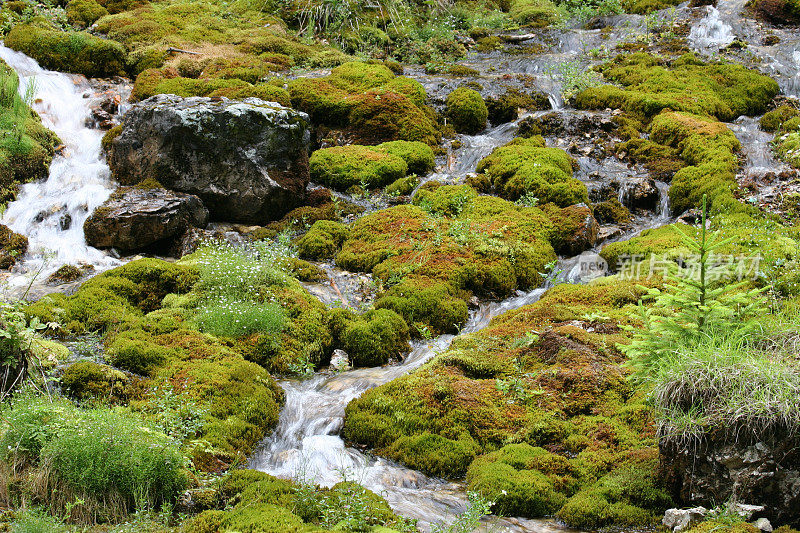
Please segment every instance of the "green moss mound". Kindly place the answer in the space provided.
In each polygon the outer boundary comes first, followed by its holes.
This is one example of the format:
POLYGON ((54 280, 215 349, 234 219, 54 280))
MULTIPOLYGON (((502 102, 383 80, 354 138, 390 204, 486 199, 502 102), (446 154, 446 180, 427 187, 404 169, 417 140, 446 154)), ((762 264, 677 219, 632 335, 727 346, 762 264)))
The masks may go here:
POLYGON ((514 201, 525 195, 531 195, 538 199, 540 204, 553 203, 561 207, 588 201, 588 193, 585 185, 572 176, 574 162, 562 149, 545 147, 543 139, 539 136, 528 138, 518 138, 503 146, 495 149, 490 155, 480 161, 477 168, 478 172, 485 174, 491 187, 502 197, 514 201))
POLYGON ((123 400, 127 395, 126 388, 130 379, 124 373, 111 367, 89 361, 79 361, 69 366, 64 372, 61 378, 62 388, 68 395, 80 401, 116 403, 123 400))
POLYGON ((784 105, 766 113, 761 118, 759 122, 762 130, 769 132, 775 132, 781 129, 787 122, 796 117, 800 116, 800 110, 797 109, 788 105, 784 105))
POLYGON ((251 83, 239 78, 219 78, 213 77, 191 78, 176 76, 172 72, 155 69, 149 69, 142 72, 137 76, 132 95, 135 100, 142 100, 157 94, 174 94, 184 97, 198 96, 219 97, 225 97, 233 99, 258 98, 267 101, 273 101, 285 106, 291 105, 289 94, 284 88, 268 83, 260 83, 255 80, 251 83))
POLYGON ((523 25, 533 27, 542 27, 550 25, 558 19, 558 15, 555 4, 548 0, 513 0, 510 6, 509 13, 516 22, 523 25))
POLYGON ((385 194, 392 196, 410 195, 420 183, 419 177, 415 175, 411 175, 397 180, 385 188, 385 194))
POLYGON ((623 87, 605 85, 587 89, 576 95, 575 106, 581 109, 619 108, 647 117, 651 117, 666 109, 714 117, 722 121, 731 121, 741 115, 756 115, 764 112, 768 104, 778 92, 778 85, 773 79, 734 63, 704 63, 690 53, 670 62, 645 53, 633 53, 618 56, 598 69, 606 79, 623 87))
POLYGON ((415 174, 423 176, 432 171, 435 165, 435 159, 433 151, 431 147, 421 142, 407 141, 390 141, 378 145, 376 149, 401 158, 407 163, 409 173, 415 174))
POLYGON ((350 145, 338 147, 325 148, 315 151, 309 159, 309 166, 311 179, 316 182, 328 185, 335 189, 345 190, 354 185, 358 185, 368 188, 375 188, 387 185, 405 176, 408 171, 408 166, 402 158, 387 152, 379 151, 367 146, 350 145))
POLYGON ((409 329, 406 323, 400 315, 390 309, 375 309, 339 325, 342 331, 338 334, 341 347, 348 353, 352 366, 372 367, 381 365, 398 358, 409 350, 409 329))
POLYGON ((578 485, 577 470, 565 457, 553 454, 539 447, 533 447, 527 444, 511 444, 478 459, 470 465, 467 476, 469 490, 476 491, 496 502, 494 509, 506 515, 535 517, 552 515, 566 503, 567 497, 578 485))
POLYGON ((22 235, 15 233, 11 229, 4 225, 0 225, 0 269, 10 269, 16 263, 17 259, 27 252, 28 244, 28 238, 22 235))
POLYGON ((109 14, 108 10, 94 0, 71 0, 66 7, 67 20, 73 25, 80 28, 86 28, 90 26, 99 19, 104 16, 109 14))
POLYGON ((469 472, 470 484, 493 499, 505 490, 511 497, 503 503, 509 511, 543 515, 556 512, 580 489, 591 486, 616 464, 630 462, 643 448, 654 452, 655 432, 650 411, 625 378, 624 357, 614 346, 626 340, 621 325, 629 324, 643 290, 637 282, 609 278, 582 286, 560 285, 547 292, 539 302, 506 313, 494 319, 486 329, 456 339, 450 348, 416 371, 363 394, 347 406, 344 433, 345 439, 374 448, 376 452, 434 475, 457 478, 469 472), (602 315, 602 334, 593 329, 590 314, 602 315), (486 458, 474 459, 487 452, 486 458))
POLYGON ((53 70, 83 74, 89 77, 108 77, 125 74, 126 56, 125 48, 118 42, 100 38, 85 32, 65 32, 29 25, 17 25, 5 37, 4 42, 6 46, 30 56, 37 60, 43 67, 53 70))
POLYGON ((472 293, 501 297, 511 294, 516 288, 530 287, 540 282, 545 263, 555 258, 550 241, 554 234, 552 223, 540 209, 520 207, 499 198, 481 197, 469 186, 438 186, 434 185, 421 188, 415 196, 413 206, 399 206, 376 212, 355 222, 336 257, 337 264, 349 270, 370 272, 389 285, 376 302, 376 307, 394 310, 401 315, 417 334, 429 328, 431 333, 453 331, 466 319, 466 301, 472 293))
POLYGON ((440 137, 433 110, 425 105, 426 94, 424 88, 416 81, 395 74, 384 65, 350 62, 333 69, 330 76, 315 79, 301 78, 290 82, 289 89, 293 106, 308 113, 314 123, 332 127, 345 128, 362 144, 376 144, 393 140, 418 141, 433 146, 438 144, 440 137))
POLYGON ((338 222, 323 220, 314 223, 307 233, 298 240, 296 244, 300 256, 308 259, 317 260, 330 259, 334 257, 349 233, 349 229, 344 225, 338 222))
POLYGON ((456 132, 473 135, 478 133, 486 128, 488 116, 488 110, 484 101, 480 94, 475 90, 464 87, 459 87, 448 95, 446 102, 446 108, 445 113, 456 132))

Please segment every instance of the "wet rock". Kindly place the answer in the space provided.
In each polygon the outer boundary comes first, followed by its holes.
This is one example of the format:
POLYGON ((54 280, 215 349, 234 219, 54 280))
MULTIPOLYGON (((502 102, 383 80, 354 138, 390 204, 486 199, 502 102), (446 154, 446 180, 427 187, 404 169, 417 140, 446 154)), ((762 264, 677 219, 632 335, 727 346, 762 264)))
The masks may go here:
POLYGON ((28 239, 23 235, 14 232, 6 226, 0 224, 0 270, 7 270, 14 266, 18 258, 26 253, 28 246, 28 239))
POLYGON ((662 524, 674 532, 678 532, 686 530, 704 518, 709 510, 701 506, 688 509, 668 509, 665 514, 662 520, 662 524))
POLYGON ((191 226, 202 227, 208 223, 208 212, 197 196, 169 191, 159 188, 148 189, 133 187, 121 187, 86 220, 84 228, 87 243, 95 247, 104 248, 114 247, 124 251, 141 249, 180 236, 191 226))
POLYGON ((173 95, 157 95, 137 104, 126 114, 121 134, 114 139, 109 163, 117 180, 124 185, 131 185, 149 178, 156 179, 166 188, 199 196, 214 219, 258 224, 277 219, 304 201, 308 179, 308 152, 310 137, 307 114, 252 98, 236 101, 225 98, 183 98, 173 95))
POLYGON ((241 234, 235 231, 224 231, 207 229, 203 229, 196 227, 190 227, 185 231, 181 237, 176 240, 170 251, 170 255, 176 258, 180 258, 190 254, 197 250, 204 242, 215 241, 223 241, 232 244, 244 244, 244 239, 241 234))
POLYGON ((571 264, 573 261, 563 266, 570 269, 566 273, 565 281, 569 283, 585 283, 597 278, 608 275, 609 271, 608 264, 599 254, 592 252, 585 252, 573 260, 575 264, 571 264))
POLYGON ((711 439, 689 446, 685 446, 663 437, 659 444, 662 470, 668 480, 676 503, 706 505, 735 498, 748 504, 734 504, 727 510, 749 520, 756 516, 766 518, 773 522, 793 524, 800 522, 800 448, 796 439, 789 438, 777 439, 770 442, 741 439, 738 443, 711 439))
POLYGON ((773 533, 773 527, 768 519, 764 518, 759 518, 751 524, 764 533, 773 533))
POLYGON ((622 229, 617 226, 600 226, 598 233, 597 242, 603 242, 611 239, 616 238, 622 235, 622 229))
POLYGON ((344 371, 350 369, 351 367, 348 354, 343 350, 339 349, 335 349, 332 354, 330 364, 330 369, 336 372, 344 371))
POLYGON ((653 210, 659 205, 660 193, 653 179, 649 178, 633 178, 622 185, 620 192, 620 200, 622 204, 631 209, 635 208, 653 210))
POLYGON ((588 206, 582 203, 564 208, 557 214, 551 213, 551 218, 561 234, 556 243, 557 252, 562 255, 571 256, 577 255, 593 247, 597 242, 599 229, 599 225, 588 206))

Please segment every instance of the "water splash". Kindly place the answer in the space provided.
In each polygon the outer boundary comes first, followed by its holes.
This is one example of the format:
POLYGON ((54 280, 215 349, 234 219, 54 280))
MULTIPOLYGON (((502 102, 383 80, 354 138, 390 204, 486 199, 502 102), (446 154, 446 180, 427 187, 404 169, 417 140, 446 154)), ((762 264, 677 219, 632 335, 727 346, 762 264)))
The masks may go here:
POLYGON ((87 263, 102 271, 120 263, 103 252, 87 245, 83 233, 83 224, 94 209, 107 199, 113 190, 109 169, 101 152, 102 132, 88 127, 91 112, 87 95, 91 88, 84 78, 46 70, 30 57, 0 45, 0 56, 20 77, 20 93, 24 95, 27 87, 33 82, 35 90, 34 109, 41 117, 44 125, 56 133, 64 144, 64 149, 51 162, 48 180, 23 185, 17 199, 9 205, 0 222, 29 238, 28 252, 8 280, 10 289, 26 286, 35 273, 45 276, 63 264, 87 263))
POLYGON ((719 10, 715 7, 707 5, 708 11, 707 15, 691 28, 690 32, 689 39, 694 45, 703 48, 723 48, 731 44, 735 38, 732 27, 722 20, 719 10))

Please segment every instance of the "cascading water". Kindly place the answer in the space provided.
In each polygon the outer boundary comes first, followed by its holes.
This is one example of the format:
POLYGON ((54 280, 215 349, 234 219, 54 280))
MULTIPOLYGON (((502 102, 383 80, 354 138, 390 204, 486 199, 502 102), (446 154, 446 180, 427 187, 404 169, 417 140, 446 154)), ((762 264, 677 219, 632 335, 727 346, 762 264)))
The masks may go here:
MULTIPOLYGON (((339 433, 343 425, 346 404, 367 390, 393 380, 417 368, 450 346, 454 335, 443 335, 430 342, 416 344, 401 364, 383 367, 358 369, 335 374, 319 374, 308 380, 286 380, 280 383, 286 393, 286 402, 281 412, 278 427, 251 459, 249 467, 282 477, 304 476, 318 484, 329 487, 342 480, 345 475, 385 497, 395 511, 404 516, 418 519, 421 528, 428 528, 433 523, 446 521, 467 508, 462 485, 431 478, 381 458, 376 458, 346 446, 339 433)), ((537 289, 497 303, 484 304, 473 313, 463 332, 468 333, 480 330, 495 316, 537 301, 545 289, 537 289)), ((542 533, 568 530, 550 521, 515 519, 511 521, 498 519, 496 524, 505 527, 507 531, 530 531, 542 533)))
POLYGON ((692 26, 689 36, 689 40, 696 46, 703 48, 723 48, 731 44, 735 38, 731 26, 723 21, 717 8, 712 6, 708 6, 708 14, 696 24, 692 26))
POLYGON ((35 90, 33 108, 40 115, 45 126, 55 132, 64 144, 63 149, 52 160, 48 180, 23 185, 17 199, 9 204, 0 222, 29 238, 28 254, 8 280, 10 289, 28 285, 34 272, 43 277, 63 264, 90 264, 100 271, 118 265, 119 261, 86 244, 82 225, 94 209, 107 199, 113 190, 109 169, 101 153, 102 131, 87 127, 91 113, 87 96, 90 88, 85 79, 43 69, 31 58, 0 45, 0 56, 20 77, 20 93, 24 95, 28 86, 33 83, 35 90))

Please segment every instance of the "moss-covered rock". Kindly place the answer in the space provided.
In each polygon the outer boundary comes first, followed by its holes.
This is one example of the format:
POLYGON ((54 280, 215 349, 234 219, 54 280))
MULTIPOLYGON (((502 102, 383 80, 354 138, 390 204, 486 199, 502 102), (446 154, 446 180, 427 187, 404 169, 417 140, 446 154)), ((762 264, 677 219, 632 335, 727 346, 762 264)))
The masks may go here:
POLYGON ((107 77, 125 74, 126 50, 119 42, 100 38, 85 32, 65 32, 29 25, 17 25, 5 36, 4 43, 8 47, 26 54, 37 60, 43 67, 53 70, 83 74, 89 77, 107 77))
POLYGON ((346 351, 353 366, 359 366, 372 367, 381 365, 398 358, 409 350, 409 329, 406 323, 400 315, 390 309, 375 309, 350 321, 343 328, 340 334, 340 346, 346 351))
POLYGON ((291 82, 289 88, 293 106, 308 113, 314 123, 334 127, 347 128, 353 137, 363 144, 375 144, 394 140, 417 141, 436 146, 440 137, 433 110, 425 105, 426 92, 418 82, 402 76, 398 77, 384 65, 364 63, 346 63, 332 70, 330 76, 316 79, 300 78, 291 82))
POLYGON ((626 379, 625 358, 614 346, 626 339, 620 325, 629 324, 643 291, 638 282, 610 278, 583 285, 560 285, 550 290, 538 302, 496 317, 485 330, 457 338, 449 349, 413 373, 369 391, 348 405, 343 435, 349 440, 375 448, 376 452, 435 475, 458 478, 470 470, 470 483, 493 498, 504 490, 515 495, 506 503, 515 513, 530 504, 528 515, 553 513, 582 488, 591 486, 617 464, 630 462, 641 449, 654 450, 655 432, 650 411, 626 379), (473 463, 476 456, 494 451, 513 443, 521 448, 509 447, 473 463))
POLYGON ((108 10, 94 0, 71 0, 67 3, 66 10, 67 20, 73 25, 80 28, 86 28, 90 26, 99 19, 104 16, 109 14, 108 10))
POLYGON ((669 62, 645 53, 633 53, 619 56, 600 67, 600 71, 609 81, 622 85, 604 85, 587 89, 578 94, 575 101, 576 107, 583 109, 619 108, 646 117, 651 117, 666 109, 714 117, 722 121, 731 121, 741 115, 756 115, 765 111, 767 105, 778 92, 778 85, 773 79, 734 63, 705 63, 692 54, 687 54, 669 62))
POLYGON ((69 366, 64 372, 61 378, 62 388, 69 396, 83 402, 118 403, 127 400, 127 386, 130 378, 122 372, 111 367, 89 361, 79 361, 69 366))
POLYGON ((495 149, 491 154, 479 162, 477 171, 485 174, 493 189, 501 196, 510 200, 516 200, 525 195, 531 195, 538 199, 540 204, 553 203, 561 207, 588 201, 588 193, 585 185, 573 176, 574 161, 562 149, 545 147, 544 140, 539 136, 528 138, 518 138, 503 146, 495 149))
POLYGON ((456 132, 474 135, 486 128, 488 116, 488 110, 484 101, 480 94, 475 90, 464 87, 459 87, 450 93, 446 100, 446 108, 445 113, 456 132))
POLYGON ((414 174, 397 180, 385 188, 385 193, 390 196, 402 196, 411 194, 420 183, 420 178, 414 174))
POLYGON ((558 14, 554 3, 549 0, 512 0, 510 4, 509 14, 518 23, 526 26, 537 27, 543 27, 549 25, 557 20, 558 14))
POLYGON ((783 126, 793 118, 800 116, 800 110, 794 107, 787 105, 783 105, 764 114, 759 121, 762 130, 769 132, 775 132, 783 128, 783 126))
POLYGON ((28 239, 23 235, 15 233, 11 229, 4 225, 0 224, 0 269, 6 270, 11 268, 16 263, 17 259, 26 253, 28 246, 28 239))
POLYGON ((356 221, 336 258, 337 264, 349 270, 371 272, 388 286, 376 302, 376 306, 396 311, 419 332, 417 325, 431 329, 431 333, 456 330, 466 317, 466 302, 471 292, 499 297, 511 294, 516 288, 532 287, 539 282, 545 265, 555 257, 550 241, 554 234, 552 223, 539 209, 520 207, 501 199, 490 197, 481 197, 469 186, 434 186, 420 188, 414 198, 415 206, 398 206, 380 211, 356 221))
POLYGON ((329 259, 334 257, 349 233, 348 227, 338 222, 325 220, 321 220, 314 223, 308 232, 299 239, 296 243, 299 255, 304 258, 315 260, 329 259))
POLYGON ((433 151, 431 147, 421 142, 405 141, 390 141, 378 145, 376 149, 401 158, 405 161, 408 167, 408 172, 414 174, 421 176, 425 175, 433 169, 435 165, 435 159, 433 151))
POLYGON ((400 157, 384 151, 379 151, 368 146, 351 145, 345 146, 325 148, 315 151, 309 159, 310 176, 313 181, 327 185, 339 190, 345 190, 352 186, 357 185, 367 188, 383 187, 405 176, 408 171, 408 164, 400 157))

